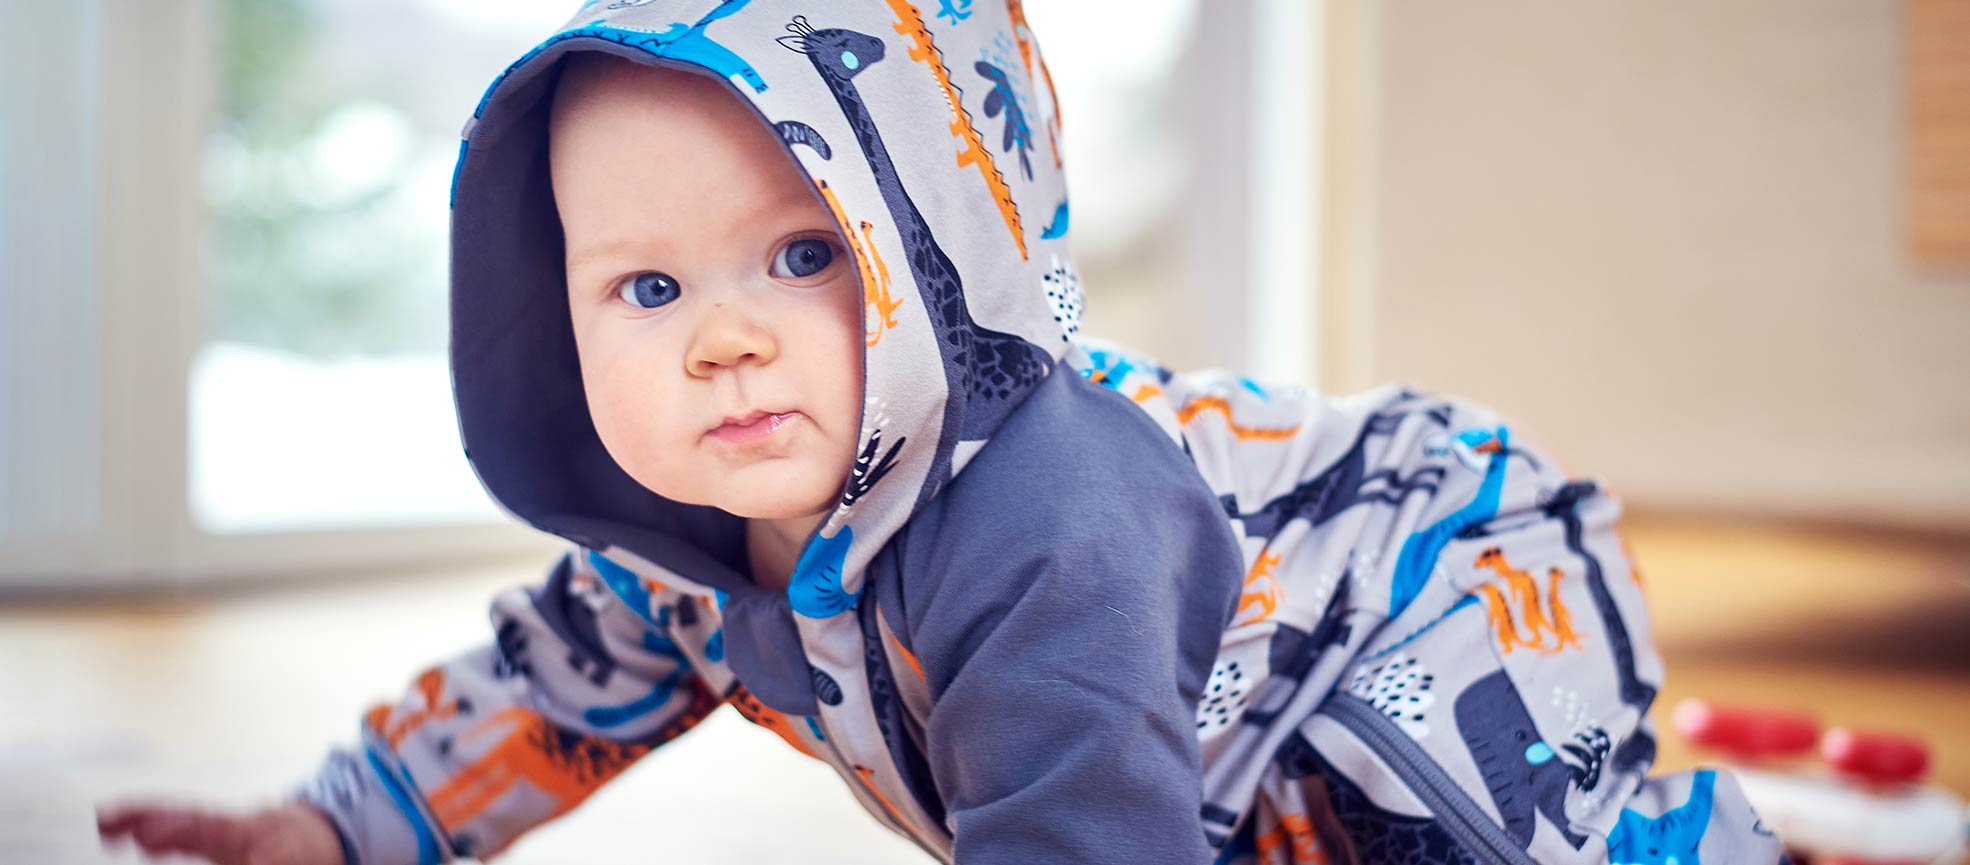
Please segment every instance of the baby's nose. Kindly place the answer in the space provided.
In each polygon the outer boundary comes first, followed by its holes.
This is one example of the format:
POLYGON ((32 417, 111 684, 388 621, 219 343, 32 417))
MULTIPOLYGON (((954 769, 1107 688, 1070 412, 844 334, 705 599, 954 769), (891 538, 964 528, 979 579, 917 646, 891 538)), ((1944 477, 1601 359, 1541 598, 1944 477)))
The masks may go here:
POLYGON ((720 370, 750 363, 763 364, 771 362, 777 355, 777 343, 770 332, 747 317, 723 309, 721 304, 714 304, 711 313, 699 327, 687 358, 688 373, 698 377, 706 377, 720 370))

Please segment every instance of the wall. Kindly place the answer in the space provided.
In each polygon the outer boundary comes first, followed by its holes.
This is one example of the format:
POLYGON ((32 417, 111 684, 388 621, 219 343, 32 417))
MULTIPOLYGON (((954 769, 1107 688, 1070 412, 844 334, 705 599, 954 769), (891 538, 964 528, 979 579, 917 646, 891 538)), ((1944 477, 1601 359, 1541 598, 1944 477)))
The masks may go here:
POLYGON ((1324 382, 1343 389, 1392 378, 1489 402, 1573 471, 1606 479, 1633 505, 1827 518, 1962 530, 1970 525, 1970 273, 1923 272, 1905 257, 1901 229, 1900 4, 1879 0, 1767 0, 1620 2, 1614 0, 1334 2, 1331 213, 1324 382))

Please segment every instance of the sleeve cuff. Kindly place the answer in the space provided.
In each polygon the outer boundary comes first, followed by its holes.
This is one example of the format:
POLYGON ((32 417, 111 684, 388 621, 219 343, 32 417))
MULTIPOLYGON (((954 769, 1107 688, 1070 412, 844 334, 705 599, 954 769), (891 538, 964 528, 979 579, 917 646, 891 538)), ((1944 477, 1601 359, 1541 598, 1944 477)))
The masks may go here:
POLYGON ((345 865, 439 865, 452 857, 447 844, 419 803, 414 786, 392 755, 377 743, 368 741, 355 750, 338 749, 330 753, 319 772, 298 790, 300 797, 328 817, 342 845, 345 865))

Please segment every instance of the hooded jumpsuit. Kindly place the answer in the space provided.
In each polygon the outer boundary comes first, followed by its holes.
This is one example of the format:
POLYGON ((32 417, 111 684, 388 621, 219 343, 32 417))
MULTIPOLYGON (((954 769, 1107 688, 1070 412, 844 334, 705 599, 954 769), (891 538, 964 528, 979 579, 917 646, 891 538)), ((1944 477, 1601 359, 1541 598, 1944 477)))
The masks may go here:
POLYGON ((1393 386, 1346 398, 1214 372, 1182 374, 1078 334, 1082 298, 1066 248, 1069 219, 1052 82, 1017 1, 593 0, 496 80, 466 126, 453 187, 452 364, 463 442, 482 483, 516 517, 573 545, 541 585, 496 597, 491 643, 426 670, 402 698, 367 713, 357 746, 335 750, 302 791, 336 823, 351 865, 393 865, 492 855, 726 703, 837 771, 875 818, 946 862, 1774 863, 1782 855, 1729 776, 1708 770, 1648 780, 1654 748, 1647 712, 1661 678, 1633 565, 1614 530, 1618 504, 1593 482, 1570 480, 1484 408, 1393 386), (545 165, 546 117, 562 57, 592 50, 717 78, 774 130, 837 221, 864 285, 867 338, 859 454, 836 507, 812 534, 784 593, 749 581, 741 520, 713 509, 668 501, 635 484, 606 454, 587 415, 563 294, 559 228, 545 165))

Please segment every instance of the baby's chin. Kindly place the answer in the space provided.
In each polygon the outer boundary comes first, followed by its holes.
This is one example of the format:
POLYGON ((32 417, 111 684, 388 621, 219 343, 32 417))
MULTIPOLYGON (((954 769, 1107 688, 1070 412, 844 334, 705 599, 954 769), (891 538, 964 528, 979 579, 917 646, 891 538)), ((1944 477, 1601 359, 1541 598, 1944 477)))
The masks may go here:
POLYGON ((713 460, 701 459, 684 471, 674 463, 617 461, 638 484, 657 495, 682 504, 713 507, 744 519, 779 520, 820 517, 833 508, 839 497, 852 459, 825 459, 813 454, 802 454, 791 458, 759 460, 737 465, 717 465, 713 460))
POLYGON ((772 520, 784 520, 800 518, 819 518, 834 502, 833 494, 817 498, 756 497, 741 497, 719 503, 718 507, 730 514, 747 519, 772 520))
POLYGON ((688 496, 669 495, 665 497, 691 504, 707 505, 744 519, 779 520, 818 518, 833 507, 840 492, 843 475, 821 476, 819 472, 801 470, 764 472, 756 469, 725 476, 729 483, 726 488, 700 491, 700 495, 688 496))

